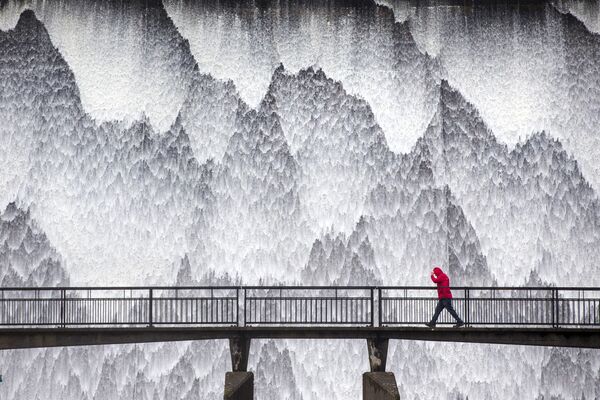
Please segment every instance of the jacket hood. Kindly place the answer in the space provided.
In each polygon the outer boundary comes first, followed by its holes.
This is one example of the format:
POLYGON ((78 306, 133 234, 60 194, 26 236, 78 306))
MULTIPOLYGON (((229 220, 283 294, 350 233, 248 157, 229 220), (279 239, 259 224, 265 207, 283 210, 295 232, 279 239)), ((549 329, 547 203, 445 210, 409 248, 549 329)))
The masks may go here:
POLYGON ((443 273, 443 272, 441 268, 437 267, 436 266, 433 270, 436 275, 444 274, 443 273))

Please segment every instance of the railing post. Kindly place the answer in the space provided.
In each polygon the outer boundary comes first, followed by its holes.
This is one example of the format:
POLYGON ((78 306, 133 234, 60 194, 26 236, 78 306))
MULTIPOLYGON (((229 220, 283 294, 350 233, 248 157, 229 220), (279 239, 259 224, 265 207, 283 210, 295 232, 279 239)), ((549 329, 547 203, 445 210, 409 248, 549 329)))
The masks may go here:
POLYGON ((244 307, 243 305, 244 313, 244 318, 242 326, 246 326, 248 319, 248 310, 247 293, 247 289, 245 288, 243 289, 244 303, 244 307))
POLYGON ((236 305, 235 303, 236 311, 236 315, 235 326, 239 327, 240 326, 240 322, 239 313, 240 312, 239 308, 240 300, 239 302, 240 296, 239 297, 240 292, 240 288, 236 288, 236 305))
POLYGON ((375 305, 374 288, 372 288, 370 289, 371 295, 371 327, 375 327, 375 305))
POLYGON ((151 327, 153 327, 153 290, 151 287, 149 290, 149 322, 148 326, 151 327))
POLYGON ((470 302, 470 293, 469 288, 465 289, 465 303, 464 310, 465 308, 464 314, 464 318, 465 326, 469 327, 470 302))
POLYGON ((338 308, 338 299, 337 288, 334 288, 334 303, 331 310, 330 309, 330 314, 332 317, 332 321, 330 322, 339 322, 340 320, 340 315, 344 314, 341 310, 343 309, 342 303, 340 303, 338 308), (333 312, 335 306, 335 317, 333 316, 333 312), (339 313, 337 312, 340 311, 339 313))
POLYGON ((550 296, 551 320, 551 326, 554 327, 555 325, 555 316, 554 297, 554 289, 552 289, 550 290, 551 298, 550 296))
MULTIPOLYGON (((218 311, 216 310, 215 309, 214 304, 214 291, 212 287, 210 289, 210 321, 211 323, 215 323, 215 312, 216 311, 217 316, 216 317, 218 320, 218 311)), ((176 299, 177 297, 177 290, 176 292, 176 299)))
POLYGON ((551 319, 552 327, 556 328, 557 326, 556 304, 555 295, 555 290, 551 288, 551 319))
POLYGON ((383 316, 382 309, 382 290, 381 288, 377 288, 378 294, 378 326, 381 327, 382 325, 382 314, 383 316))
POLYGON ((61 289, 61 303, 60 301, 61 307, 60 315, 61 321, 61 327, 65 328, 65 310, 66 294, 65 289, 61 289))
POLYGON ((555 328, 559 328, 560 324, 559 302, 559 294, 557 289, 555 289, 554 292, 555 315, 555 328))

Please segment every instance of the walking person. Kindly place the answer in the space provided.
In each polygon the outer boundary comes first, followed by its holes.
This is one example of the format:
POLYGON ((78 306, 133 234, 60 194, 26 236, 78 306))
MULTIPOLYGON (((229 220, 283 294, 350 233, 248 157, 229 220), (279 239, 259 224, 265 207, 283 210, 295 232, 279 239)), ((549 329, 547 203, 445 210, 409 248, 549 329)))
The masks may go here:
POLYGON ((432 281, 437 284, 438 298, 438 303, 431 321, 425 325, 431 328, 435 328, 437 320, 441 312, 446 309, 456 321, 454 327, 458 328, 464 325, 464 323, 453 308, 452 303, 452 294, 450 288, 449 278, 439 267, 435 267, 431 275, 432 281))

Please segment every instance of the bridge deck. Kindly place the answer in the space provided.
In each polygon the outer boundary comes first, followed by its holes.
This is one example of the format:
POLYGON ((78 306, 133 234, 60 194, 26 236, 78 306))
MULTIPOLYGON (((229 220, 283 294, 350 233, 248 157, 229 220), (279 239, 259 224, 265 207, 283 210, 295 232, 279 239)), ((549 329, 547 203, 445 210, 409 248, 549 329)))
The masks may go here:
MULTIPOLYGON (((423 326, 431 317, 438 301, 434 287, 295 287, 289 286, 255 287, 77 287, 55 288, 0 288, 0 349, 38 347, 231 338, 241 335, 248 338, 309 339, 349 339, 382 338, 600 348, 600 288, 546 287, 453 287, 454 307, 466 323, 466 327, 429 329, 423 326)), ((447 326, 454 322, 445 311, 438 321, 439 326, 447 326)))
POLYGON ((68 346, 96 345, 201 340, 228 339, 234 337, 244 337, 250 339, 391 339, 455 342, 524 345, 593 348, 600 348, 600 329, 568 328, 438 328, 434 329, 414 327, 237 327, 177 327, 159 328, 155 327, 109 328, 22 328, 0 329, 0 349, 11 349, 68 346))

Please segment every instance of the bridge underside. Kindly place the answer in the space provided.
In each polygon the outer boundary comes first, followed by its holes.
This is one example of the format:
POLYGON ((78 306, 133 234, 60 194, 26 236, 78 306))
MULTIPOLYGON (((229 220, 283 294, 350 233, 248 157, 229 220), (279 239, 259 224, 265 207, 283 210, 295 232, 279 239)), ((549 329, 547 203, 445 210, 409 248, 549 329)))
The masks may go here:
POLYGON ((518 345, 590 348, 600 348, 600 329, 538 328, 441 328, 432 329, 415 327, 366 327, 362 328, 352 327, 217 327, 190 328, 186 327, 141 327, 137 328, 31 328, 0 329, 0 349, 16 349, 50 347, 141 343, 201 340, 228 339, 239 337, 251 339, 392 339, 518 345))

